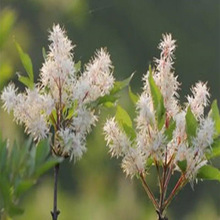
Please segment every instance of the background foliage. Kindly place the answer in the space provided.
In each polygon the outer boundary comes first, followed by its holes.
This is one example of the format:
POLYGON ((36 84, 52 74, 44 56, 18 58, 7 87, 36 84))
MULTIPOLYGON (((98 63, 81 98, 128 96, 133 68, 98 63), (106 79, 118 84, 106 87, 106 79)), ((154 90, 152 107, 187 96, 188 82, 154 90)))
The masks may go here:
MULTIPOLYGON (((171 32, 177 41, 178 46, 176 54, 176 71, 182 84, 181 97, 184 102, 192 84, 199 80, 208 82, 213 99, 217 98, 220 104, 219 88, 220 82, 220 67, 219 63, 220 53, 220 34, 219 30, 220 22, 219 12, 220 6, 218 0, 208 1, 204 0, 194 1, 186 1, 130 0, 65 0, 61 1, 27 0, 1 0, 0 23, 0 90, 12 78, 22 89, 22 85, 16 79, 16 71, 24 72, 14 41, 15 40, 29 53, 33 61, 35 75, 36 79, 43 60, 41 47, 47 48, 47 41, 48 29, 52 27, 52 23, 59 23, 65 27, 69 37, 76 44, 75 53, 76 60, 82 60, 82 64, 88 61, 95 49, 106 46, 110 52, 115 68, 116 79, 120 80, 128 77, 132 72, 136 71, 131 83, 132 89, 136 92, 140 92, 142 84, 140 79, 154 57, 159 57, 157 47, 162 33, 171 32)), ((116 110, 112 109, 103 111, 99 125, 89 137, 88 142, 88 150, 81 160, 75 164, 65 161, 61 167, 59 183, 59 206, 61 210, 60 220, 71 219, 87 220, 92 219, 96 220, 109 219, 128 220, 157 219, 153 209, 139 182, 127 179, 119 167, 119 162, 111 158, 107 153, 101 128, 104 122, 104 117, 116 110)), ((220 201, 220 183, 204 181, 195 186, 195 191, 188 184, 171 205, 168 215, 173 219, 218 219, 220 215, 219 205, 220 201)), ((23 197, 22 204, 26 212, 21 216, 13 219, 50 219, 49 211, 52 207, 52 171, 40 180, 35 188, 23 197)), ((0 129, 4 138, 16 139, 20 144, 25 138, 22 129, 18 128, 9 116, 1 110, 0 115, 1 120, 0 129)), ((127 94, 122 93, 121 103, 124 108, 132 115, 133 110, 127 94)), ((219 168, 220 162, 219 158, 212 162, 219 168)), ((156 187, 153 177, 150 184, 156 187)))

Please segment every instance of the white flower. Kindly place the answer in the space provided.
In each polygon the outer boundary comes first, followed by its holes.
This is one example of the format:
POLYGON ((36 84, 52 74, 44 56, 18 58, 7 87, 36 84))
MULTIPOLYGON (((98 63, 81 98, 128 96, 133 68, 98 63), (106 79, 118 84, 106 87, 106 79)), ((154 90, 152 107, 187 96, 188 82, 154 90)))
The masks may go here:
POLYGON ((53 29, 50 33, 49 39, 51 42, 50 47, 49 45, 50 51, 48 55, 45 62, 42 67, 40 77, 41 75, 41 80, 42 86, 49 88, 52 96, 56 102, 60 101, 65 102, 69 94, 67 93, 66 88, 70 86, 69 82, 70 80, 72 84, 72 88, 75 81, 75 74, 74 63, 72 57, 73 57, 71 52, 73 48, 71 41, 66 37, 66 33, 61 29, 59 25, 53 25, 53 29))
POLYGON ((124 132, 122 132, 118 125, 115 121, 115 118, 111 118, 107 120, 104 127, 105 139, 107 141, 107 145, 108 145, 110 149, 109 152, 110 152, 112 156, 116 156, 117 157, 125 155, 129 148, 130 148, 131 144, 130 140, 129 140, 124 132))
POLYGON ((155 59, 157 65, 156 68, 157 71, 154 75, 154 79, 158 87, 159 87, 164 99, 164 104, 167 111, 168 115, 173 116, 179 111, 178 103, 177 99, 178 95, 177 91, 179 88, 179 83, 177 80, 177 76, 174 76, 174 72, 172 71, 173 67, 172 68, 173 63, 174 53, 176 47, 175 42, 172 38, 171 34, 165 34, 164 36, 163 34, 163 39, 157 48, 161 49, 160 59, 155 59))
POLYGON ((71 156, 71 160, 73 156, 74 157, 74 161, 79 160, 82 158, 83 153, 85 153, 87 149, 86 150, 85 141, 85 137, 82 137, 80 133, 72 133, 72 141, 71 156))
POLYGON ((207 119, 202 119, 199 128, 197 130, 197 134, 195 138, 193 140, 193 144, 196 148, 197 147, 203 151, 206 149, 204 148, 210 147, 213 142, 213 136, 215 132, 215 128, 214 121, 209 117, 205 118, 207 119))
POLYGON ((208 106, 209 100, 210 95, 206 83, 198 82, 191 90, 193 94, 193 96, 188 96, 187 98, 188 102, 188 106, 190 106, 191 110, 197 118, 201 118, 203 116, 204 112, 204 107, 208 106))
POLYGON ((17 94, 16 96, 17 89, 13 83, 11 83, 6 87, 5 87, 1 95, 1 100, 4 102, 3 107, 8 113, 16 106, 17 100, 17 94))
POLYGON ((129 148, 129 150, 125 156, 122 161, 122 165, 121 165, 123 170, 126 174, 126 175, 131 177, 131 178, 135 175, 144 172, 145 168, 145 165, 146 159, 142 152, 137 149, 133 148, 129 148))
POLYGON ((186 120, 185 121, 186 112, 184 111, 180 111, 179 113, 174 116, 174 119, 176 123, 176 127, 173 133, 173 139, 178 143, 179 143, 183 142, 186 138, 186 130, 185 132, 186 120))
POLYGON ((113 87, 114 82, 114 78, 112 74, 112 63, 109 55, 105 50, 101 48, 100 50, 96 52, 95 57, 91 60, 89 64, 86 65, 86 69, 85 71, 79 79, 77 83, 73 92, 76 96, 81 102, 87 102, 96 100, 99 97, 108 94, 113 87))
POLYGON ((92 125, 96 125, 95 124, 98 119, 97 120, 97 116, 94 115, 94 112, 89 110, 84 107, 80 107, 82 108, 77 109, 76 114, 78 116, 73 117, 72 125, 71 125, 75 131, 83 134, 89 132, 90 132, 91 128, 92 125))
POLYGON ((137 128, 140 129, 146 128, 149 125, 147 124, 151 124, 151 125, 155 123, 155 119, 152 100, 149 94, 143 92, 140 97, 137 103, 137 105, 136 107, 139 114, 138 115, 136 120, 137 124, 137 128))

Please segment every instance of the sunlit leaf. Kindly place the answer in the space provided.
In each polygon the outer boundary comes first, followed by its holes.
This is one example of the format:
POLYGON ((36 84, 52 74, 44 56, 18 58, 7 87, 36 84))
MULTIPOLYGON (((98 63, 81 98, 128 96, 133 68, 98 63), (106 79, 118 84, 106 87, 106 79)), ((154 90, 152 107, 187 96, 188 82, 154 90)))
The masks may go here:
POLYGON ((135 130, 131 127, 124 123, 122 123, 122 126, 124 131, 131 141, 135 139, 136 138, 136 134, 135 130))
POLYGON ((119 124, 121 125, 125 124, 130 127, 132 127, 132 123, 131 119, 129 115, 126 111, 127 110, 123 109, 120 105, 117 105, 117 109, 115 117, 119 124))

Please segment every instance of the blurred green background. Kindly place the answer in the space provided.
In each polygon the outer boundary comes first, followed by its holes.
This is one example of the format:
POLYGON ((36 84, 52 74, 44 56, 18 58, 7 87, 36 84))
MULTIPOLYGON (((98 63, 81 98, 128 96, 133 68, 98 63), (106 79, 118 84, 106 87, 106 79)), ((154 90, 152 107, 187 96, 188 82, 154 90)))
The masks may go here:
MULTIPOLYGON (((178 1, 174 0, 167 1, 151 0, 15 0, 0 0, 0 91, 11 80, 21 87, 16 78, 16 71, 25 72, 22 67, 14 44, 15 39, 25 51, 29 53, 33 61, 36 80, 43 61, 42 47, 48 48, 48 31, 55 22, 66 28, 68 36, 77 46, 75 50, 75 61, 82 60, 83 63, 87 62, 97 48, 107 47, 115 67, 115 76, 119 81, 129 76, 132 72, 136 71, 131 84, 134 91, 140 93, 142 85, 141 79, 153 57, 159 57, 157 46, 161 38, 162 33, 172 33, 178 44, 176 55, 175 69, 181 83, 181 100, 184 102, 192 84, 199 80, 207 81, 212 95, 211 99, 217 98, 220 103, 220 4, 219 0, 178 1)), ((88 137, 88 150, 81 160, 76 163, 65 161, 62 165, 60 170, 58 204, 61 212, 58 220, 156 220, 156 214, 138 180, 131 180, 125 177, 120 168, 120 160, 111 159, 105 144, 102 129, 106 116, 114 113, 114 109, 102 111, 98 125, 88 137)), ((220 183, 204 181, 194 185, 194 191, 188 184, 172 203, 168 212, 169 219, 190 220, 215 220, 220 219, 220 183)), ((52 208, 53 184, 53 171, 40 179, 38 183, 21 201, 22 205, 25 209, 24 215, 13 219, 17 220, 43 220, 52 219, 49 212, 52 208)), ((20 142, 26 138, 21 127, 15 124, 12 117, 1 110, 0 115, 0 131, 5 138, 15 139, 20 142)), ((133 109, 125 91, 121 99, 122 105, 133 115, 133 109)), ((156 193, 157 187, 154 176, 150 176, 148 182, 156 193)), ((220 157, 212 162, 220 168, 220 157)))

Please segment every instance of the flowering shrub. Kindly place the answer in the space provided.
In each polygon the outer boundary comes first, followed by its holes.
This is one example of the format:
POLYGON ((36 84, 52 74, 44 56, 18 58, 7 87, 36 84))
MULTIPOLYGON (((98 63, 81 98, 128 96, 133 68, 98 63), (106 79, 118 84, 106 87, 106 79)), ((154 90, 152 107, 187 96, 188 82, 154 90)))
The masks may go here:
POLYGON ((86 134, 91 130, 91 126, 96 124, 97 116, 94 109, 94 102, 107 94, 109 95, 114 86, 113 67, 109 55, 104 48, 97 51, 94 58, 86 66, 82 74, 78 63, 74 63, 72 51, 74 47, 69 39, 65 36, 65 31, 61 29, 59 25, 55 25, 50 33, 49 39, 51 43, 49 47, 49 51, 45 58, 45 61, 40 71, 40 78, 38 82, 34 84, 34 76, 30 59, 22 50, 18 44, 17 47, 29 77, 19 76, 19 80, 27 86, 23 93, 18 93, 18 90, 13 83, 9 84, 4 90, 1 97, 4 103, 4 109, 9 112, 13 112, 15 121, 20 124, 24 124, 26 133, 31 135, 37 141, 48 137, 53 128, 55 137, 52 147, 53 153, 59 156, 75 158, 80 159, 86 150, 85 143, 86 134))
MULTIPOLYGON (((66 36, 65 31, 61 29, 59 25, 54 25, 49 37, 50 44, 48 54, 44 53, 45 61, 40 71, 40 78, 38 82, 34 84, 34 77, 31 59, 28 55, 24 53, 20 46, 16 44, 22 62, 28 76, 19 76, 19 81, 23 83, 26 87, 24 92, 19 92, 13 83, 10 83, 3 91, 1 95, 4 109, 8 112, 13 112, 16 123, 24 125, 26 133, 31 135, 36 142, 49 137, 51 150, 51 154, 64 158, 68 158, 76 160, 81 158, 86 149, 85 144, 87 134, 91 131, 91 127, 97 122, 98 118, 96 109, 100 106, 112 106, 117 99, 117 93, 130 82, 130 78, 120 82, 115 81, 113 74, 113 68, 110 56, 106 50, 102 48, 96 52, 94 57, 85 67, 84 71, 81 72, 80 62, 75 63, 73 59, 73 55, 72 51, 74 47, 71 42, 66 36)), ((55 166, 54 195, 54 210, 51 212, 53 219, 57 219, 59 212, 57 209, 57 178, 59 167, 59 163, 55 166)))
POLYGON ((111 156, 122 157, 122 168, 126 175, 132 177, 137 176, 141 181, 158 214, 159 219, 166 219, 163 213, 177 192, 188 182, 192 183, 199 178, 206 179, 215 179, 220 181, 220 171, 210 165, 206 165, 211 157, 220 155, 220 118, 216 100, 214 101, 208 116, 205 116, 204 109, 209 103, 209 99, 210 95, 206 83, 199 82, 191 89, 192 95, 187 97, 187 102, 181 106, 178 93, 180 84, 174 74, 174 53, 176 46, 176 42, 172 38, 171 34, 165 34, 158 47, 161 51, 160 58, 155 60, 155 68, 149 67, 149 71, 144 75, 143 80, 144 84, 142 93, 139 97, 129 91, 132 100, 136 106, 137 116, 135 119, 136 129, 133 128, 132 121, 127 113, 122 107, 118 106, 115 117, 108 119, 104 127, 105 138, 107 142, 111 156), (160 190, 160 198, 157 200, 151 190, 147 183, 146 177, 150 174, 150 167, 155 167, 157 171, 160 190), (170 194, 166 197, 169 182, 175 171, 180 173, 179 179, 170 194))

